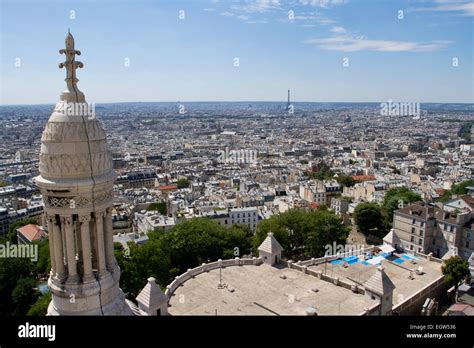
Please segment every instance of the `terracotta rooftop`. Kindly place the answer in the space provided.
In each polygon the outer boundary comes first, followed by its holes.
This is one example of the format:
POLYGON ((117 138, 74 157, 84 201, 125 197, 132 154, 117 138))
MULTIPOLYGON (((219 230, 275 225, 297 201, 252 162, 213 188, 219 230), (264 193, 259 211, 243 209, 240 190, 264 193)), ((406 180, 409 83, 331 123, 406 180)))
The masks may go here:
POLYGON ((159 190, 164 191, 169 190, 173 190, 177 189, 177 185, 175 184, 171 185, 167 185, 159 186, 159 190))
POLYGON ((24 226, 17 229, 17 233, 18 232, 24 236, 25 238, 31 242, 34 241, 39 240, 44 237, 46 235, 42 229, 37 225, 31 224, 29 224, 24 226))
POLYGON ((369 181, 374 180, 376 179, 374 175, 354 175, 356 176, 352 176, 352 180, 353 179, 356 181, 369 181))

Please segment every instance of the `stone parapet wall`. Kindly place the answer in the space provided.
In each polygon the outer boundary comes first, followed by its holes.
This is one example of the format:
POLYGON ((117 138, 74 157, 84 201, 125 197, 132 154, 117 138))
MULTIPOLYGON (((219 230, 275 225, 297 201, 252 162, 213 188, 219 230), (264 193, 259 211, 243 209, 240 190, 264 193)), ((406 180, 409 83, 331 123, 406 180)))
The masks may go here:
POLYGON ((262 258, 258 258, 254 257, 250 259, 241 259, 237 257, 235 259, 221 260, 214 262, 208 263, 204 263, 200 266, 190 269, 186 272, 176 277, 174 281, 166 287, 165 296, 171 297, 176 289, 185 282, 190 279, 204 272, 206 272, 223 267, 250 265, 261 265, 263 262, 262 258))

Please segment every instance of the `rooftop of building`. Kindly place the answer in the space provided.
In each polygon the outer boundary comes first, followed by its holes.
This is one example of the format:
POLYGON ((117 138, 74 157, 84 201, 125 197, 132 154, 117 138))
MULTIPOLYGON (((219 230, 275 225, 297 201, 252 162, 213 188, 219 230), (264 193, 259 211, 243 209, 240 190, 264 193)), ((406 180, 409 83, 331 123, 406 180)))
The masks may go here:
POLYGON ((183 283, 171 296, 168 310, 171 315, 216 315, 251 315, 305 315, 307 307, 313 307, 319 315, 357 315, 376 303, 365 295, 355 293, 342 287, 336 286, 331 283, 286 267, 284 263, 280 263, 277 268, 264 264, 257 266, 253 265, 237 266, 222 268, 222 282, 228 286, 219 290, 219 268, 199 274, 183 283), (287 279, 282 279, 283 274, 287 279), (234 291, 228 291, 231 287, 234 291), (317 288, 317 292, 312 290, 317 288))
POLYGON ((39 240, 45 236, 45 233, 40 226, 33 224, 29 224, 24 226, 17 229, 17 232, 21 234, 27 239, 30 241, 34 241, 39 240))
MULTIPOLYGON (((228 286, 219 290, 219 268, 195 275, 176 289, 170 299, 169 313, 173 315, 216 315, 241 315, 305 315, 307 307, 313 307, 319 315, 358 315, 376 303, 368 297, 332 283, 287 267, 283 261, 275 267, 264 264, 257 266, 253 265, 222 267, 222 282, 228 286)), ((413 264, 408 258, 401 265, 382 259, 381 264, 385 273, 394 285, 393 300, 394 305, 407 299, 429 284, 441 277, 441 263, 416 256, 413 264), (424 274, 418 275, 415 270, 421 266, 424 274)), ((346 266, 329 263, 322 263, 307 268, 325 273, 332 278, 337 277, 348 284, 362 285, 377 273, 377 265, 367 265, 357 262, 346 266)), ((388 259, 400 258, 398 253, 388 259)))
MULTIPOLYGON (((441 263, 433 261, 429 261, 423 258, 415 256, 415 264, 397 254, 394 253, 394 256, 381 260, 381 265, 388 276, 395 286, 393 300, 394 305, 398 303, 399 299, 406 299, 414 294, 441 276, 441 263), (399 265, 388 260, 400 259, 405 261, 399 265), (415 271, 418 267, 422 267, 423 271, 423 275, 418 275, 415 271), (409 279, 411 269, 413 278, 409 279)), ((350 265, 346 268, 341 265, 328 263, 308 267, 314 270, 321 271, 332 277, 338 277, 341 279, 353 284, 364 283, 373 276, 377 268, 377 265, 365 265, 360 262, 357 262, 350 265)))

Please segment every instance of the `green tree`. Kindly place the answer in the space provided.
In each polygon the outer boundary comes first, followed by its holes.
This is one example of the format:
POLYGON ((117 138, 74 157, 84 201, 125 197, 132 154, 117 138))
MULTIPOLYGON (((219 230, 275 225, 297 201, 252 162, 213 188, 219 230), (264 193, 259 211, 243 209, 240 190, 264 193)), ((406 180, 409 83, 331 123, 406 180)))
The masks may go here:
POLYGON ((29 316, 45 316, 47 313, 48 306, 52 299, 52 295, 49 291, 48 292, 42 295, 31 307, 28 311, 27 314, 29 316))
POLYGON ((35 274, 39 275, 43 275, 48 274, 51 268, 50 254, 49 247, 49 243, 48 239, 42 239, 42 240, 34 242, 34 244, 38 246, 38 259, 34 264, 34 270, 35 274))
POLYGON ((442 202, 446 202, 450 200, 453 195, 462 195, 467 194, 467 187, 472 186, 474 186, 474 179, 470 179, 459 183, 452 186, 451 190, 445 190, 442 196, 437 199, 437 201, 442 202))
POLYGON ((121 280, 122 289, 127 293, 129 298, 135 298, 146 283, 148 277, 153 276, 157 281, 157 283, 163 286, 171 282, 174 276, 178 275, 170 272, 171 265, 167 254, 159 248, 159 244, 156 240, 151 240, 142 245, 138 245, 132 242, 128 242, 128 255, 123 252, 117 256, 117 261, 122 271, 121 280))
POLYGON ((398 209, 402 206, 406 206, 407 204, 412 203, 418 201, 422 201, 422 197, 418 194, 408 189, 408 188, 404 186, 402 187, 397 187, 389 189, 386 193, 384 199, 382 206, 384 210, 386 218, 386 225, 391 226, 393 218, 394 211, 398 209))
POLYGON ((47 274, 50 268, 49 244, 47 238, 34 243, 38 248, 38 259, 34 262, 26 258, 4 258, 0 259, 0 315, 26 315, 30 307, 36 300, 39 296, 38 291, 34 289, 38 281, 38 276, 47 274))
POLYGON ((315 172, 308 172, 308 174, 309 178, 313 179, 322 180, 329 180, 333 178, 334 177, 334 173, 327 164, 323 163, 322 162, 319 166, 319 170, 315 172))
POLYGON ((294 258, 317 257, 324 255, 324 248, 326 244, 331 244, 335 241, 339 244, 345 244, 349 232, 348 228, 343 225, 342 220, 331 211, 323 208, 311 211, 307 211, 303 209, 291 209, 284 213, 279 214, 262 221, 258 224, 256 233, 254 237, 254 252, 271 231, 284 249, 284 255, 288 258, 294 258))
POLYGON ((114 248, 116 259, 122 271, 121 287, 131 298, 136 297, 145 284, 148 277, 153 276, 162 287, 166 286, 178 275, 205 262, 245 255, 250 253, 252 233, 246 226, 234 226, 227 228, 207 218, 195 218, 180 222, 169 231, 149 232, 149 241, 141 246, 131 242, 128 245, 128 251, 123 249, 121 245, 116 244, 114 248))
POLYGON ((177 187, 178 189, 187 188, 190 186, 190 181, 188 179, 182 178, 184 179, 179 179, 177 182, 177 187))
POLYGON ((22 311, 17 309, 15 304, 12 299, 12 294, 17 285, 18 279, 24 278, 28 278, 32 276, 34 267, 32 263, 29 259, 17 258, 0 258, 0 315, 5 316, 20 312, 22 311))
POLYGON ((167 214, 167 206, 165 202, 158 202, 156 203, 151 203, 148 208, 147 210, 150 211, 158 211, 160 214, 165 215, 167 214))
POLYGON ((334 242, 339 245, 345 245, 348 236, 350 232, 350 229, 343 225, 342 219, 333 213, 333 212, 326 209, 318 209, 312 218, 311 228, 308 232, 308 236, 305 242, 305 255, 308 257, 319 257, 324 256, 326 250, 325 246, 334 242))
POLYGON ((347 187, 351 187, 355 185, 355 181, 351 176, 343 175, 339 175, 336 180, 341 185, 347 187))
POLYGON ((460 195, 467 194, 467 187, 470 186, 474 186, 474 179, 470 179, 472 180, 467 180, 454 185, 453 186, 451 190, 452 194, 460 195))
POLYGON ((20 278, 12 292, 11 298, 14 306, 14 310, 13 314, 22 316, 26 315, 31 306, 36 302, 39 297, 39 291, 35 289, 38 280, 28 277, 26 278, 20 278))
POLYGON ((454 256, 447 260, 445 264, 442 267, 442 272, 444 276, 444 281, 448 284, 455 287, 456 290, 462 284, 464 280, 469 278, 470 274, 468 261, 464 260, 458 256, 454 256))
POLYGON ((354 220, 359 229, 364 235, 373 234, 379 237, 383 237, 386 231, 383 217, 380 206, 375 203, 359 203, 354 212, 354 220))

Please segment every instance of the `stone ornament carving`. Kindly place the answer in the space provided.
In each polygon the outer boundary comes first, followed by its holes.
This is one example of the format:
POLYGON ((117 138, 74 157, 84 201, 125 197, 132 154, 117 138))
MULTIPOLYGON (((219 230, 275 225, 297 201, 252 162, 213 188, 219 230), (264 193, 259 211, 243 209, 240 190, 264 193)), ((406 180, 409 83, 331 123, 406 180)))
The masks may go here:
POLYGON ((84 102, 84 96, 82 92, 78 89, 77 84, 78 80, 76 76, 76 68, 83 68, 83 63, 75 60, 75 55, 81 55, 80 51, 75 49, 75 45, 74 38, 68 30, 68 35, 65 40, 66 48, 58 50, 60 54, 65 54, 66 58, 65 62, 59 63, 59 68, 66 68, 67 74, 65 81, 67 85, 68 91, 68 97, 71 96, 74 102, 84 102))
POLYGON ((70 225, 72 222, 72 217, 70 216, 61 216, 61 224, 66 224, 70 225))
POLYGON ((102 152, 100 153, 88 154, 66 155, 68 154, 56 155, 40 154, 40 163, 39 168, 40 172, 52 175, 63 175, 83 173, 90 174, 91 167, 90 160, 92 158, 92 167, 99 172, 93 174, 100 174, 105 171, 109 170, 112 166, 112 160, 110 154, 107 152, 102 152))
POLYGON ((89 215, 81 215, 80 217, 79 215, 79 220, 81 224, 84 223, 90 222, 91 220, 91 216, 89 215))
POLYGON ((42 142, 52 141, 56 142, 61 141, 65 141, 69 142, 74 141, 82 141, 85 139, 89 139, 90 141, 97 140, 106 140, 106 135, 99 121, 97 120, 89 120, 86 122, 78 122, 74 123, 64 122, 52 122, 47 124, 41 138, 42 142))
MULTIPOLYGON (((92 200, 84 196, 66 197, 60 197, 44 196, 44 202, 47 208, 58 208, 71 207, 71 202, 73 201, 76 208, 86 207, 92 204, 92 200)), ((109 200, 113 198, 113 191, 108 191, 103 193, 95 196, 94 204, 100 204, 109 200)))

